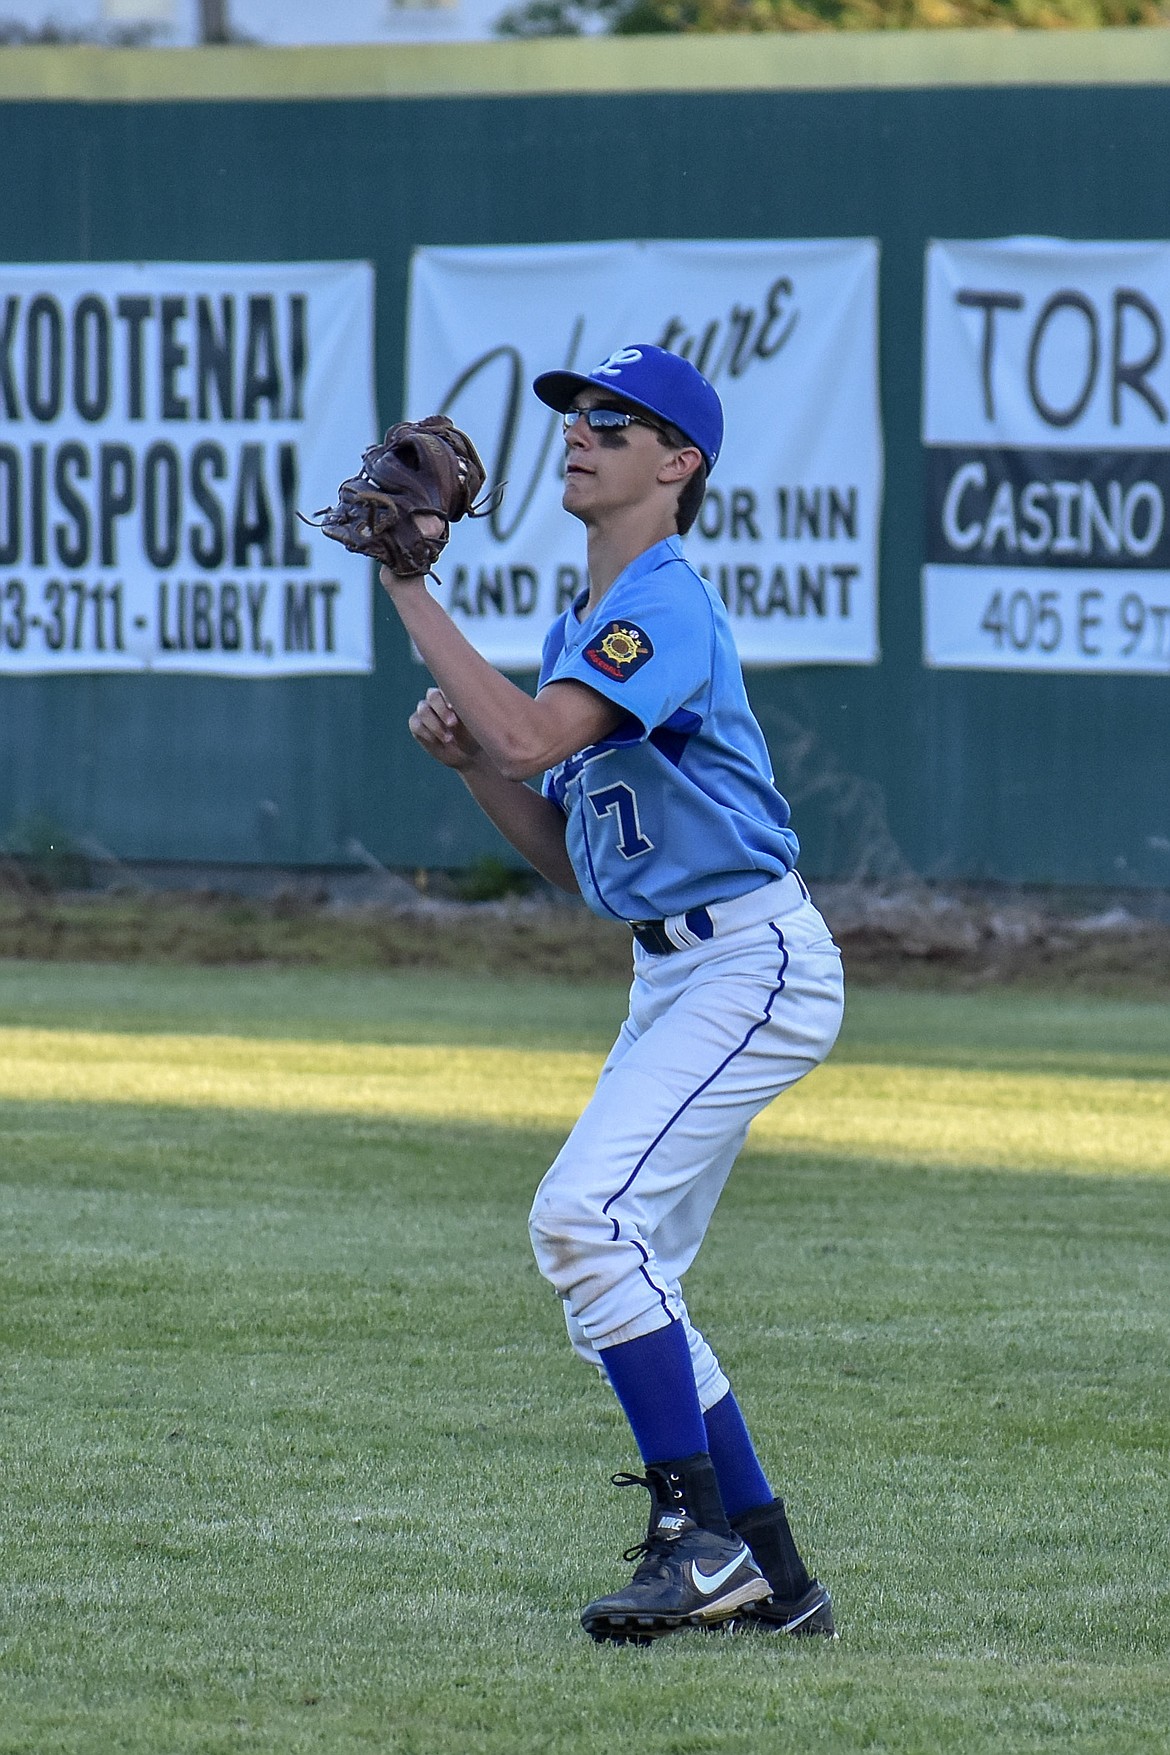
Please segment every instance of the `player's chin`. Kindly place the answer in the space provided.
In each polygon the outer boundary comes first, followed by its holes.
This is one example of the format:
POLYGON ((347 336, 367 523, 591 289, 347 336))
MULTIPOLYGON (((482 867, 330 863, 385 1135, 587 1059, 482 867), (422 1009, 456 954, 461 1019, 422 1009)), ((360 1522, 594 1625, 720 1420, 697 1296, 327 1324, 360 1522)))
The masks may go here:
POLYGON ((591 477, 584 475, 567 475, 565 481, 562 496, 562 505, 565 510, 579 516, 583 515, 591 502, 591 477))

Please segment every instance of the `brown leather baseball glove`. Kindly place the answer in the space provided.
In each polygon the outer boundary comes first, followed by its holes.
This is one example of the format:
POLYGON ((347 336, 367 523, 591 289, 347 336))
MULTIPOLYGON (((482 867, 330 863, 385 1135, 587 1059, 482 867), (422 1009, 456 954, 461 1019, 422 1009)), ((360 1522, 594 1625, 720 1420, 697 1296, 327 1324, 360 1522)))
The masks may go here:
POLYGON ((340 484, 336 505, 313 515, 318 528, 351 551, 371 557, 402 578, 430 572, 447 542, 452 522, 487 511, 474 505, 485 481, 485 471, 472 440, 443 415, 434 415, 417 422, 400 422, 388 430, 383 441, 364 450, 361 472, 340 484))

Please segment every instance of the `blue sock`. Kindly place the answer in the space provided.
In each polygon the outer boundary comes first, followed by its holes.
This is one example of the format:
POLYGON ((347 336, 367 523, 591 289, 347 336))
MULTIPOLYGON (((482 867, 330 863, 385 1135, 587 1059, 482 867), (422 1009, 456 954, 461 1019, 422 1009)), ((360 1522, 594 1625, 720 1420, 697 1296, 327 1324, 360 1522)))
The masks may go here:
POLYGON ((774 1495, 757 1457, 752 1441, 733 1393, 729 1390, 722 1399, 705 1413, 706 1446, 716 1470, 720 1492, 728 1518, 734 1518, 749 1510, 770 1504, 774 1495))
POLYGON ((707 1439, 684 1325, 673 1319, 668 1325, 640 1338, 598 1351, 616 1395, 628 1419, 643 1460, 646 1464, 689 1457, 707 1450, 707 1439))

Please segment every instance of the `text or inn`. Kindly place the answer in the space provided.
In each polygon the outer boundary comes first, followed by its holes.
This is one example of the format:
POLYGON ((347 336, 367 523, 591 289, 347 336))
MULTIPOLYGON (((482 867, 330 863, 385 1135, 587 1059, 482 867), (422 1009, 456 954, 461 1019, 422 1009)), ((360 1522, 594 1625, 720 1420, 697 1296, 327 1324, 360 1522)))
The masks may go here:
MULTIPOLYGON (((780 486, 774 492, 775 535, 782 541, 857 539, 858 525, 858 492, 855 485, 846 488, 813 486, 780 486)), ((760 541, 765 536, 766 504, 763 508, 755 491, 746 487, 721 488, 708 486, 697 522, 697 531, 703 538, 760 541)))

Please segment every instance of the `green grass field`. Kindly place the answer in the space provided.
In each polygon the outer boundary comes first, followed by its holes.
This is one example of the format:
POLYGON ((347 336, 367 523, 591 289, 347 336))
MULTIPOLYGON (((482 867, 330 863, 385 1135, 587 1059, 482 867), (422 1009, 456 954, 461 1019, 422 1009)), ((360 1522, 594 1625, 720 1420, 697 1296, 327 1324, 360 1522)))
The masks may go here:
POLYGON ((643 1651, 593 1647, 576 1625, 580 1604, 628 1576, 619 1552, 642 1533, 644 1495, 614 1491, 607 1476, 637 1460, 608 1392, 569 1354, 555 1301, 535 1273, 524 1228, 530 1193, 584 1098, 622 1006, 620 989, 404 975, 0 963, 0 1444, 0 1753, 251 1751, 482 1755, 688 1755, 798 1752, 1165 1751, 1170 1745, 1170 1393, 1170 1024, 1162 1006, 1027 996, 857 993, 834 1059, 758 1123, 689 1284, 692 1309, 720 1349, 810 1559, 833 1587, 843 1636, 837 1646, 688 1633, 643 1651))

